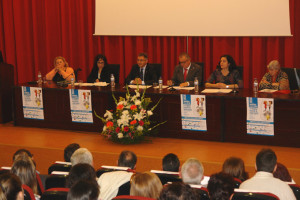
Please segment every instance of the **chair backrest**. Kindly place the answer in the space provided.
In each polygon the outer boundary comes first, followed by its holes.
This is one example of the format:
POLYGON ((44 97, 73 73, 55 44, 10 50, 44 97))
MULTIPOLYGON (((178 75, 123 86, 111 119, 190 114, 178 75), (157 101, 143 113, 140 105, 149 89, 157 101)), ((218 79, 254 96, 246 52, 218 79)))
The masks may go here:
POLYGON ((296 184, 289 184, 289 185, 293 191, 294 194, 297 200, 299 200, 300 198, 300 186, 296 184))
POLYGON ((82 72, 82 69, 80 68, 78 68, 74 70, 75 78, 76 83, 78 80, 78 75, 81 70, 82 72))
POLYGON ((115 83, 119 83, 119 78, 120 68, 120 64, 109 64, 109 74, 114 74, 115 79, 115 83))
POLYGON ((124 195, 130 195, 130 181, 127 182, 120 186, 118 191, 117 196, 124 195))
POLYGON ((67 176, 63 175, 50 175, 50 176, 46 178, 45 185, 45 189, 47 190, 51 188, 62 188, 66 187, 66 182, 67 176))
POLYGON ((236 68, 238 71, 242 80, 244 80, 243 75, 244 75, 243 70, 243 66, 237 66, 237 68, 236 68))
POLYGON ((122 196, 118 196, 112 199, 127 200, 154 200, 154 199, 146 197, 136 196, 124 195, 120 195, 122 196))
POLYGON ((294 90, 299 89, 298 83, 296 78, 296 74, 294 68, 289 68, 281 67, 281 70, 287 74, 288 76, 290 88, 290 90, 294 90))
POLYGON ((162 73, 162 64, 158 63, 152 63, 149 65, 153 66, 154 70, 155 68, 157 79, 159 79, 161 77, 162 73))
POLYGON ((70 188, 52 188, 47 190, 42 194, 41 199, 42 200, 67 200, 67 196, 69 189, 70 188))
POLYGON ((44 193, 45 189, 44 191, 44 185, 43 187, 42 181, 40 175, 36 172, 37 185, 39 193, 41 194, 44 193))
POLYGON ((240 179, 236 178, 234 178, 235 188, 239 188, 239 187, 242 182, 240 179))
POLYGON ((48 169, 48 174, 50 174, 54 171, 62 171, 69 172, 72 166, 71 165, 61 164, 55 163, 51 165, 48 169))
POLYGON ((182 182, 182 180, 179 176, 179 175, 168 174, 160 173, 156 173, 156 174, 159 178, 162 184, 163 185, 167 184, 169 182, 182 182))
POLYGON ((234 192, 232 199, 233 200, 279 200, 279 198, 275 195, 271 193, 263 192, 234 192))
POLYGON ((204 82, 204 63, 202 62, 195 62, 196 64, 200 66, 202 75, 201 80, 200 84, 199 82, 200 86, 203 86, 204 82))
POLYGON ((35 200, 35 197, 33 192, 31 188, 26 185, 22 184, 22 187, 24 191, 24 200, 35 200))

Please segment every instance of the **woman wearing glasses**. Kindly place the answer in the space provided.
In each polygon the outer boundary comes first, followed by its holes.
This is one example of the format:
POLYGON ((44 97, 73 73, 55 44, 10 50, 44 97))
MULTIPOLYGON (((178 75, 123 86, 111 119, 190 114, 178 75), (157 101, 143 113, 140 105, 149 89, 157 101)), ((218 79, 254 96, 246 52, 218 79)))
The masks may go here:
POLYGON ((93 66, 92 70, 87 79, 88 84, 89 83, 100 82, 105 82, 110 83, 110 78, 109 69, 106 57, 104 55, 100 54, 95 57, 93 66))

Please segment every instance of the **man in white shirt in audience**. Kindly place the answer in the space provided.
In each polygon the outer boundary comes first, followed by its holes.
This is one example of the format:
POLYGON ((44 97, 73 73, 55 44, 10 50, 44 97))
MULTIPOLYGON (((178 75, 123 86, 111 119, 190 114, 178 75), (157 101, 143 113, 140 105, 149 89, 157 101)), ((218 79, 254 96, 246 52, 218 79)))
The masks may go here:
POLYGON ((296 199, 293 192, 288 184, 284 182, 279 179, 273 177, 273 173, 276 169, 277 165, 277 159, 276 155, 274 151, 270 149, 263 149, 257 154, 256 159, 256 174, 251 178, 247 180, 240 185, 240 189, 256 191, 269 192, 274 194, 279 197, 280 200, 296 200, 296 199))
POLYGON ((189 158, 182 166, 181 168, 180 175, 184 183, 189 184, 193 187, 193 185, 197 185, 200 186, 203 178, 204 169, 202 164, 198 159, 194 158, 189 158))

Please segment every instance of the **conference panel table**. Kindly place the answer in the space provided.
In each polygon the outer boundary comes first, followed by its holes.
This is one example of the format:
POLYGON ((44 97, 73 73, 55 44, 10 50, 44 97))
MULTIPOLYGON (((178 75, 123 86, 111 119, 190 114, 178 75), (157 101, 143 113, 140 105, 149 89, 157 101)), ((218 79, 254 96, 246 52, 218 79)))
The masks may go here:
MULTIPOLYGON (((157 122, 162 122, 166 121, 166 123, 160 126, 158 132, 155 136, 159 137, 193 139, 212 141, 231 142, 285 146, 300 147, 300 94, 284 94, 258 93, 255 97, 262 98, 274 98, 274 136, 248 135, 246 127, 247 108, 246 105, 246 97, 253 97, 253 91, 246 89, 240 89, 238 93, 222 94, 206 94, 206 109, 207 131, 194 131, 182 130, 181 117, 181 107, 180 94, 188 94, 195 95, 194 91, 183 90, 169 91, 167 88, 161 91, 149 87, 146 91, 146 97, 150 97, 152 101, 152 106, 162 99, 160 103, 154 112, 152 119, 157 122)), ((43 90, 44 120, 24 119, 22 100, 22 86, 35 87, 39 87, 36 85, 22 84, 14 87, 14 102, 15 106, 14 113, 14 123, 18 126, 23 126, 62 129, 97 132, 101 132, 103 125, 100 119, 93 115, 93 124, 72 122, 71 116, 69 92, 70 86, 64 88, 58 86, 52 81, 42 85, 43 90)), ((103 116, 106 110, 115 110, 115 104, 112 95, 112 91, 118 99, 119 96, 125 96, 126 90, 123 86, 118 85, 112 90, 110 86, 102 87, 97 86, 85 87, 76 86, 75 89, 86 89, 91 90, 92 104, 92 108, 98 115, 103 116)), ((130 89, 130 92, 134 93, 134 89, 130 89)))

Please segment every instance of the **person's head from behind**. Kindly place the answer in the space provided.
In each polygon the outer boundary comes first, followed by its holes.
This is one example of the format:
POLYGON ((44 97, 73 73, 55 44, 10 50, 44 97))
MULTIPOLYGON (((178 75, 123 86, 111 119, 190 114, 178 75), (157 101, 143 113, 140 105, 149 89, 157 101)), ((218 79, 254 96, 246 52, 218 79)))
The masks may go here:
POLYGON ((69 144, 69 145, 65 147, 64 152, 64 159, 66 162, 70 162, 70 159, 73 154, 76 150, 80 148, 80 145, 76 143, 73 143, 69 144))
POLYGON ((292 182, 292 179, 290 174, 289 173, 288 169, 283 164, 279 163, 277 163, 277 165, 276 169, 273 174, 274 177, 279 179, 285 182, 292 182))
POLYGON ((200 161, 194 158, 190 158, 182 165, 181 170, 181 177, 184 183, 189 184, 193 184, 200 185, 203 178, 204 169, 203 166, 200 161))
POLYGON ((272 60, 268 65, 267 67, 269 72, 272 77, 275 76, 276 76, 280 69, 280 65, 278 61, 276 60, 272 60))
POLYGON ((72 155, 70 161, 71 159, 71 162, 72 166, 73 166, 80 163, 86 163, 91 165, 92 167, 93 165, 93 157, 91 153, 88 149, 84 148, 80 148, 76 150, 72 155))
POLYGON ((191 59, 188 53, 184 52, 182 53, 180 53, 179 58, 179 62, 180 66, 184 68, 185 69, 186 69, 190 66, 191 62, 191 59))
POLYGON ((139 196, 151 198, 156 199, 158 198, 161 191, 163 187, 162 188, 162 184, 160 180, 156 174, 149 172, 146 172, 142 173, 138 173, 132 176, 131 181, 130 191, 130 195, 135 196, 139 196))
POLYGON ((195 200, 200 198, 198 196, 197 198, 195 191, 188 185, 181 182, 174 182, 174 183, 166 185, 163 189, 158 199, 161 200, 195 200))
POLYGON ((256 159, 256 169, 257 171, 261 171, 266 172, 273 173, 273 172, 276 166, 277 160, 277 159, 276 155, 274 151, 270 149, 263 149, 257 154, 256 159))
POLYGON ((217 66, 217 69, 221 70, 223 69, 227 69, 231 72, 234 69, 236 69, 236 63, 234 59, 233 60, 232 56, 228 55, 222 55, 220 58, 220 60, 217 66))
POLYGON ((234 191, 234 187, 235 185, 233 177, 231 175, 221 172, 219 173, 217 173, 210 176, 210 180, 209 180, 207 188, 209 193, 210 199, 211 200, 229 200, 232 195, 234 191))
POLYGON ((15 160, 18 155, 25 154, 33 160, 33 155, 29 150, 25 149, 19 149, 14 153, 13 157, 13 161, 15 161, 15 160))
POLYGON ((75 165, 71 168, 71 169, 68 176, 67 180, 67 184, 66 184, 68 188, 73 187, 71 186, 75 184, 74 183, 80 180, 95 180, 96 182, 96 173, 93 167, 89 164, 84 163, 80 163, 75 165))
POLYGON ((5 173, 0 176, 0 184, 4 194, 7 200, 23 200, 24 198, 23 190, 22 188, 22 184, 19 178, 19 177, 14 174, 10 173, 5 173))
POLYGON ((162 161, 162 167, 164 171, 166 171, 179 172, 180 162, 177 156, 178 155, 172 154, 174 153, 170 153, 165 156, 164 157, 162 161))
POLYGON ((248 179, 248 174, 249 173, 245 172, 245 168, 243 160, 239 158, 235 157, 231 157, 227 159, 226 159, 224 163, 223 162, 222 172, 226 173, 230 175, 243 181, 247 179, 248 179))
POLYGON ((26 156, 17 156, 15 160, 11 169, 11 172, 19 177, 22 183, 23 184, 24 184, 31 188, 36 195, 38 192, 37 188, 36 175, 36 170, 33 162, 30 157, 26 156))
POLYGON ((98 200, 99 192, 99 187, 96 181, 93 181, 81 180, 77 182, 76 182, 70 189, 67 196, 67 200, 98 200))
POLYGON ((107 66, 108 62, 107 64, 107 59, 105 55, 101 54, 99 54, 95 57, 94 62, 93 68, 97 69, 101 69, 106 66, 107 66))
POLYGON ((137 58, 137 63, 140 68, 142 68, 147 65, 148 61, 148 55, 145 53, 139 53, 138 57, 137 58))
POLYGON ((118 162, 118 166, 124 167, 128 167, 132 169, 135 169, 137 160, 136 154, 131 151, 122 151, 120 155, 119 156, 118 162))

